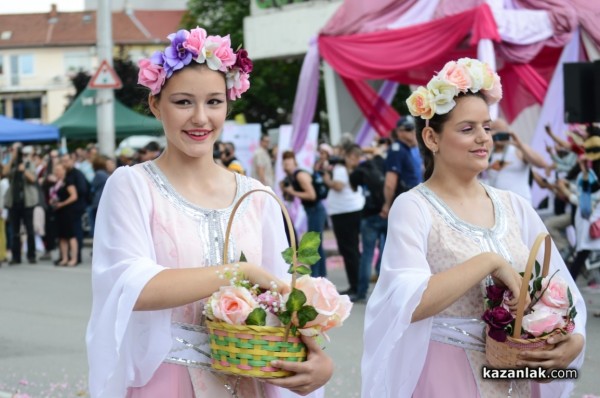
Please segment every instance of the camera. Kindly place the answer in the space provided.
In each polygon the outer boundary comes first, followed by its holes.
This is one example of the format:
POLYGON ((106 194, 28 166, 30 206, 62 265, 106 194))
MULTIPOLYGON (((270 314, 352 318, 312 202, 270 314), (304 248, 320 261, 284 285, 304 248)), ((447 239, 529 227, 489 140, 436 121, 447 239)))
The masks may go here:
POLYGON ((505 141, 509 141, 510 139, 510 134, 507 132, 499 132, 495 134, 494 134, 492 138, 494 142, 505 141))

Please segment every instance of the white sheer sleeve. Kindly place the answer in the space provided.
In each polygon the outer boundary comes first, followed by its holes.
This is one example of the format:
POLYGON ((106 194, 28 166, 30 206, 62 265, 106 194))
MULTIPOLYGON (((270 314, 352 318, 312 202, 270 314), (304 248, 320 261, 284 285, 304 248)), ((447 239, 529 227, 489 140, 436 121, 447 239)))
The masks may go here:
MULTIPOLYGON (((281 253, 289 246, 285 232, 283 215, 280 207, 275 199, 266 194, 262 194, 263 203, 262 208, 262 266, 275 276, 280 279, 289 283, 292 275, 287 273, 289 266, 284 261, 281 253)), ((269 398, 298 398, 300 396, 286 389, 281 388, 265 383, 264 386, 269 398)), ((311 398, 322 398, 324 395, 324 388, 321 388, 305 396, 311 398)), ((264 187, 260 187, 268 190, 272 192, 270 188, 264 187)))
POLYGON ((364 348, 361 368, 362 374, 362 397, 384 398, 389 397, 410 397, 417 383, 425 361, 431 332, 432 317, 411 324, 412 314, 419 303, 428 283, 431 273, 426 257, 428 237, 431 226, 431 217, 423 200, 415 193, 410 191, 399 196, 394 202, 389 214, 387 239, 382 256, 381 271, 377 285, 368 302, 365 319, 364 340, 364 348))
MULTIPOLYGON (((523 240, 528 247, 532 246, 538 234, 547 230, 541 219, 529 203, 519 196, 511 193, 512 205, 517 217, 520 221, 523 240)), ((576 303, 577 315, 575 321, 575 328, 573 333, 579 333, 585 337, 585 331, 587 312, 584 300, 577 286, 573 280, 557 248, 553 242, 552 247, 550 269, 550 274, 559 269, 559 274, 568 283, 574 299, 576 303)), ((544 384, 540 384, 541 396, 546 397, 568 397, 575 386, 572 381, 553 381, 555 382, 544 384)), ((570 368, 581 368, 584 360, 585 346, 577 358, 571 363, 570 368)), ((541 248, 537 259, 541 263, 543 260, 543 251, 541 248)))
POLYGON ((170 326, 171 310, 133 312, 133 308, 141 291, 148 281, 164 268, 156 263, 150 224, 152 206, 148 184, 134 168, 121 167, 107 181, 99 206, 96 223, 92 269, 92 288, 93 300, 91 317, 87 328, 86 339, 88 352, 90 393, 93 398, 102 397, 112 398, 125 396, 127 386, 140 386, 146 384, 171 348, 170 326))

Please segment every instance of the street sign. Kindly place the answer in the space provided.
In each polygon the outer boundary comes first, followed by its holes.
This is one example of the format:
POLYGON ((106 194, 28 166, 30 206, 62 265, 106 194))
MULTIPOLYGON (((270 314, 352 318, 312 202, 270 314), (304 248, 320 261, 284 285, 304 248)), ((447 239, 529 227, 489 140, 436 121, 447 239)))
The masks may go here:
POLYGON ((90 88, 99 89, 108 89, 106 88, 118 89, 122 87, 122 83, 121 80, 114 70, 107 61, 108 60, 103 60, 96 72, 90 81, 88 85, 90 88))

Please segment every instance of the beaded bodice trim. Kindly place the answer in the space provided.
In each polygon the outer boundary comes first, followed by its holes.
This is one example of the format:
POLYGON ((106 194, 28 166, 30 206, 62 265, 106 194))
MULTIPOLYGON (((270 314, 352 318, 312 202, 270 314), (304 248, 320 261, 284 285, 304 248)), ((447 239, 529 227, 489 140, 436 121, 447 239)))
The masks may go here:
MULTIPOLYGON (((202 259, 198 259, 203 266, 223 264, 223 249, 227 224, 235 204, 243 194, 251 190, 251 179, 235 173, 237 189, 233 203, 224 209, 207 209, 193 204, 179 194, 169 182, 166 177, 153 161, 143 163, 143 168, 160 194, 178 210, 197 223, 198 237, 202 240, 201 244, 207 248, 207 255, 202 259)), ((235 238, 230 236, 227 262, 233 262, 237 261, 235 253, 237 254, 235 238)), ((243 215, 252 199, 248 197, 236 212, 235 218, 243 216, 243 215)))
POLYGON ((482 252, 494 252, 503 256, 509 263, 513 264, 513 259, 511 254, 501 239, 507 232, 508 227, 507 222, 507 210, 498 196, 494 189, 484 184, 482 184, 492 202, 494 209, 495 224, 490 228, 485 228, 468 223, 458 217, 447 204, 443 201, 430 189, 423 184, 421 184, 415 188, 432 206, 442 218, 447 225, 471 240, 480 247, 482 252))

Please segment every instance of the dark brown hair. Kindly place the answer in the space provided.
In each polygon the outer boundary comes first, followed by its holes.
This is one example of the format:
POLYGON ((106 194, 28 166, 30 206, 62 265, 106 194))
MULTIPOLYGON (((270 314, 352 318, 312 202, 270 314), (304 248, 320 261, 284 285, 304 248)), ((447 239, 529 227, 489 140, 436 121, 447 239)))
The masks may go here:
MULTIPOLYGON (((419 117, 415 117, 416 133, 418 144, 425 168, 424 177, 424 181, 428 180, 432 175, 434 167, 434 156, 431 150, 425 145, 422 134, 423 129, 426 127, 426 120, 419 117)), ((435 132, 439 134, 442 132, 444 125, 450 117, 454 109, 454 107, 450 112, 441 115, 435 114, 429 121, 429 125, 435 132)), ((474 93, 468 90, 466 93, 460 93, 455 98, 455 99, 468 96, 475 96, 485 100, 485 98, 481 92, 474 93)))
POLYGON ((293 151, 287 150, 283 152, 282 156, 282 160, 291 159, 293 159, 296 163, 296 159, 295 154, 293 151))

